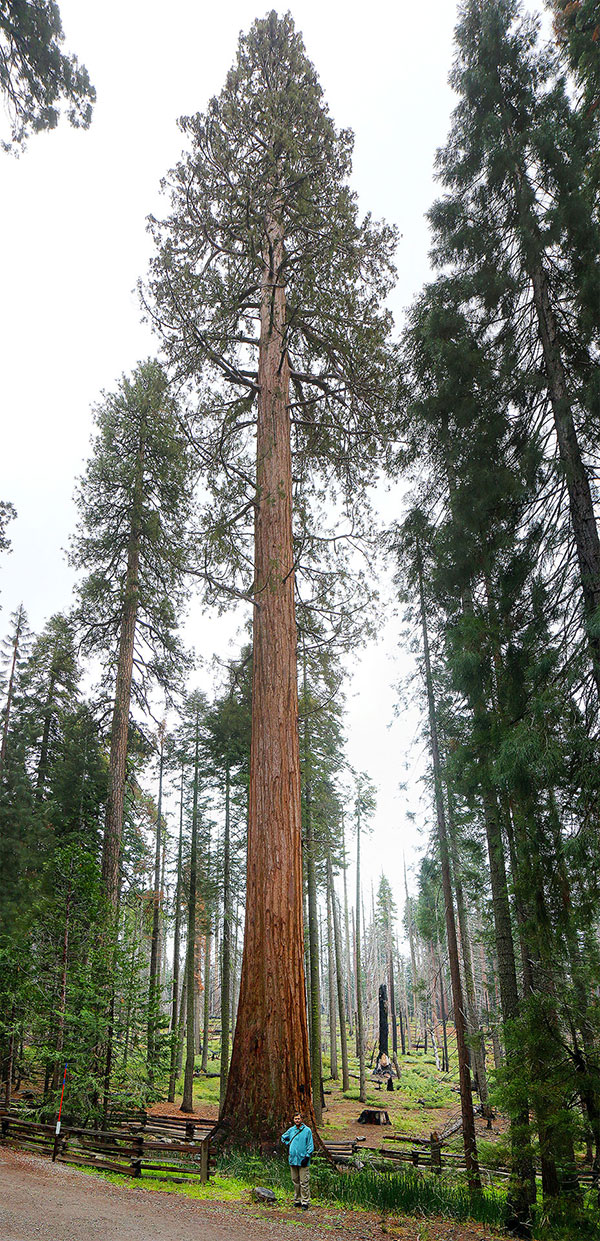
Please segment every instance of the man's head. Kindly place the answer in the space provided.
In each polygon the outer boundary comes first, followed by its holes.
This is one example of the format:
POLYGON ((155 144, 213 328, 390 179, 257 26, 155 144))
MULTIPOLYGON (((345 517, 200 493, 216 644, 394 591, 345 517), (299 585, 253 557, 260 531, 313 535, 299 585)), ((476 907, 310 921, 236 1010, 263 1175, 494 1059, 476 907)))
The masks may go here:
POLYGON ((298 1112, 294 1114, 293 1123, 298 1127, 302 1126, 303 1122, 301 1114, 298 1112))

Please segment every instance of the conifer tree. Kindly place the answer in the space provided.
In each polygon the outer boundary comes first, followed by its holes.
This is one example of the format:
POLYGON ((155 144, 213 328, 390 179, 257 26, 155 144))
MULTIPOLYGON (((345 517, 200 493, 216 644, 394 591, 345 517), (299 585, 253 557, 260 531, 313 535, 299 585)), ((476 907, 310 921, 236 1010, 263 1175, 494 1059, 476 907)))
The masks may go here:
POLYGON ((346 506, 372 468, 377 423, 385 410, 388 376, 386 347, 387 317, 377 306, 389 285, 393 233, 366 220, 361 225, 348 183, 352 140, 348 131, 337 132, 325 107, 320 86, 290 17, 272 13, 240 38, 238 56, 220 95, 210 102, 207 113, 182 121, 191 150, 166 181, 173 202, 170 219, 152 223, 157 249, 146 300, 174 368, 192 379, 199 390, 202 415, 193 429, 198 449, 207 463, 217 504, 206 524, 204 572, 210 586, 246 596, 254 602, 252 720, 246 926, 239 1012, 224 1110, 231 1133, 257 1141, 278 1136, 292 1107, 312 1115, 302 955, 301 841, 294 580, 292 443, 296 478, 303 483, 304 504, 295 506, 296 518, 309 512, 310 480, 318 470, 328 485, 337 477, 345 491, 346 506), (254 514, 254 557, 249 557, 248 531, 239 523, 254 514), (281 1056, 281 1029, 286 1029, 286 1056, 281 1056))
POLYGON ((108 899, 113 909, 117 907, 130 706, 132 698, 145 707, 149 685, 158 684, 168 690, 182 675, 185 661, 175 632, 183 603, 193 476, 188 448, 177 419, 177 412, 159 364, 151 361, 141 364, 130 380, 123 377, 115 393, 107 394, 96 412, 97 433, 93 454, 76 496, 81 522, 72 547, 72 562, 86 574, 80 588, 78 619, 86 652, 100 655, 109 678, 113 705, 110 753, 110 771, 102 865, 108 899))
POLYGON ((6 696, 3 714, 2 735, 0 750, 0 778, 1 778, 6 758, 7 744, 13 700, 18 687, 20 670, 26 656, 30 637, 27 616, 22 603, 11 617, 13 628, 11 635, 2 641, 2 662, 4 666, 2 689, 6 696))
POLYGON ((456 33, 457 54, 451 82, 459 96, 448 143, 438 156, 438 173, 447 193, 429 212, 434 234, 434 258, 440 266, 451 263, 473 296, 511 344, 518 340, 521 370, 535 373, 541 355, 548 408, 553 422, 561 472, 566 484, 585 630, 596 689, 600 695, 600 540, 594 511, 589 456, 593 413, 587 404, 595 388, 591 375, 596 371, 597 315, 592 323, 585 306, 598 303, 600 287, 600 239, 588 184, 582 172, 580 130, 571 110, 564 81, 555 75, 552 57, 540 47, 536 23, 523 16, 519 0, 469 0, 462 10, 456 33))
POLYGON ((11 122, 11 137, 9 142, 1 141, 5 150, 22 148, 30 134, 55 128, 59 119, 61 105, 66 104, 69 122, 74 126, 88 128, 96 93, 85 68, 79 64, 76 56, 64 54, 61 46, 64 36, 59 8, 55 0, 4 0, 0 14, 0 88, 4 95, 11 122))

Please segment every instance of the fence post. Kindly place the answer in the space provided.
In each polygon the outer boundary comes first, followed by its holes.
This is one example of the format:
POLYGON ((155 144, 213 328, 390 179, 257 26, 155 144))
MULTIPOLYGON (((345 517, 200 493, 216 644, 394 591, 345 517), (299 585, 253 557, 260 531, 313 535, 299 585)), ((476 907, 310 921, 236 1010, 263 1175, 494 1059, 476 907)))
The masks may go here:
POLYGON ((132 1142, 132 1146, 135 1152, 131 1159, 131 1165, 132 1175, 135 1179, 141 1177, 142 1171, 142 1161, 144 1141, 144 1136, 140 1133, 133 1136, 132 1142))
POLYGON ((208 1182, 209 1178, 209 1157, 210 1137, 207 1137, 202 1140, 201 1145, 200 1175, 201 1183, 204 1184, 208 1182))
POLYGON ((441 1141, 436 1131, 433 1131, 430 1135, 431 1163, 432 1170, 437 1173, 441 1173, 441 1141))

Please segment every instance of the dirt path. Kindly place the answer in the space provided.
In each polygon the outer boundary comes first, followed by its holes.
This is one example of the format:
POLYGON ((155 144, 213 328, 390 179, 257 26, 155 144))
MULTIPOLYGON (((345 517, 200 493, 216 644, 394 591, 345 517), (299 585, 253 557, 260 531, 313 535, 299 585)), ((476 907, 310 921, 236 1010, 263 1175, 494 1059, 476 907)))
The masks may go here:
POLYGON ((121 1187, 85 1173, 22 1152, 3 1150, 0 1155, 0 1241, 197 1241, 298 1241, 299 1235, 306 1241, 363 1241, 382 1238, 380 1224, 348 1212, 348 1226, 340 1220, 340 1212, 313 1208, 310 1216, 278 1208, 197 1202, 172 1194, 156 1194, 137 1186, 121 1187))
POLYGON ((483 1225, 454 1223, 440 1220, 388 1219, 385 1226, 376 1215, 314 1206, 308 1215, 286 1208, 194 1201, 172 1193, 151 1192, 138 1185, 119 1186, 92 1175, 18 1150, 0 1150, 0 1241, 483 1241, 493 1235, 483 1225))

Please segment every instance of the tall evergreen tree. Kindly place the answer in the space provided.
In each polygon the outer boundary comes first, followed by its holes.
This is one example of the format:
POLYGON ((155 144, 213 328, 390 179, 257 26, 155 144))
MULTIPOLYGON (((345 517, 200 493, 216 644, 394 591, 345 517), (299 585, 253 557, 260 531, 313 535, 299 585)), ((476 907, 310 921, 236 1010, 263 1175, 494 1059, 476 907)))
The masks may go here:
POLYGON ((582 175, 582 135, 570 106, 564 81, 556 74, 553 58, 539 46, 537 23, 523 16, 519 0, 469 0, 462 10, 456 32, 457 53, 451 81, 459 96, 448 143, 438 156, 438 173, 447 193, 429 212, 434 234, 434 258, 440 266, 451 263, 472 294, 511 343, 518 341, 521 368, 533 375, 540 369, 555 433, 561 475, 565 480, 585 630, 596 689, 600 695, 600 540, 596 523, 589 451, 597 433, 589 399, 597 386, 597 316, 587 314, 586 306, 597 305, 600 292, 600 238, 587 179, 582 175))
MULTIPOLYGON (((252 719, 246 927, 239 1012, 224 1110, 231 1134, 257 1140, 278 1136, 291 1107, 312 1115, 302 953, 301 831, 294 581, 292 442, 296 478, 310 481, 311 473, 341 480, 351 506, 351 493, 371 471, 377 419, 385 409, 388 374, 385 341, 388 319, 377 306, 389 285, 393 232, 358 220, 356 201, 349 189, 351 135, 337 132, 325 107, 320 86, 290 17, 272 13, 240 38, 238 56, 220 95, 210 102, 207 112, 182 122, 192 148, 167 181, 173 203, 170 219, 153 225, 157 248, 147 300, 173 366, 200 385, 203 422, 194 429, 198 446, 210 468, 220 512, 207 523, 204 571, 210 582, 254 601, 252 719), (253 567, 249 566, 248 531, 235 535, 248 512, 255 517, 253 567), (286 1056, 281 1056, 281 1029, 286 1029, 286 1056)), ((295 517, 308 513, 309 485, 295 517)))
POLYGON ((187 563, 193 475, 188 446, 179 426, 175 405, 169 394, 164 373, 155 361, 141 364, 130 380, 124 377, 115 392, 106 396, 96 412, 97 433, 93 454, 76 495, 81 524, 72 546, 72 562, 85 573, 80 589, 79 621, 85 651, 101 655, 110 682, 113 705, 110 751, 110 771, 102 865, 108 900, 116 909, 119 887, 119 869, 131 697, 145 707, 149 687, 156 683, 168 690, 181 677, 185 661, 175 633, 185 595, 184 582, 187 563))
POLYGON ((4 0, 0 13, 0 88, 4 95, 11 124, 10 142, 2 141, 4 150, 23 148, 30 134, 55 128, 59 119, 61 106, 67 105, 68 120, 73 126, 88 128, 96 93, 84 66, 78 64, 77 56, 63 53, 64 35, 59 8, 55 0, 4 0))

